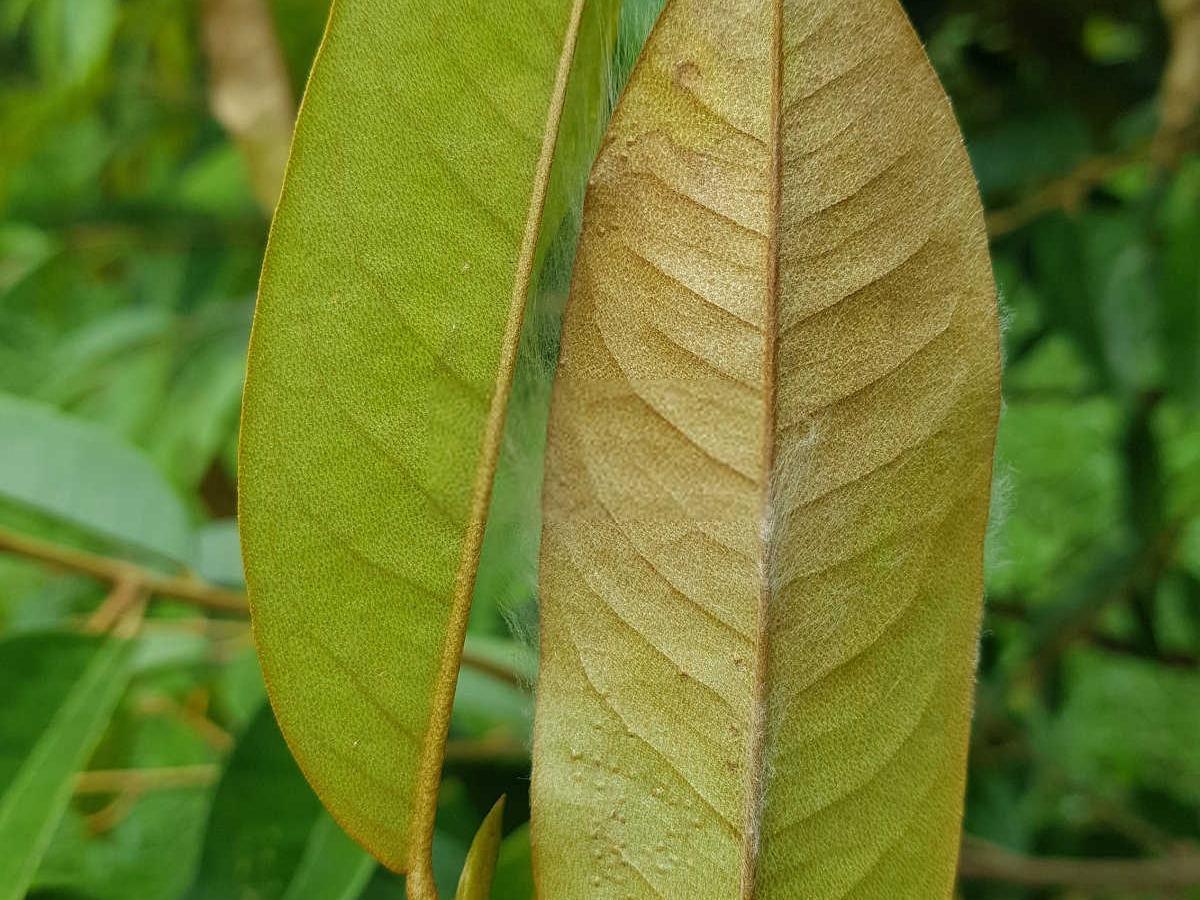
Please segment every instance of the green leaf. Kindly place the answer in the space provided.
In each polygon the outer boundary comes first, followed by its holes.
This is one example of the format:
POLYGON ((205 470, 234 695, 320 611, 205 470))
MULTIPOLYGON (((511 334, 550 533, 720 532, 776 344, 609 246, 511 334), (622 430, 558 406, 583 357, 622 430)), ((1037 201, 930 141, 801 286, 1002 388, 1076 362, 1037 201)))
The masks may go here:
POLYGON ((1038 750, 1082 783, 1102 786, 1107 793, 1127 794, 1157 790, 1172 794, 1194 811, 1200 802, 1200 758, 1194 750, 1200 743, 1200 718, 1196 714, 1196 699, 1200 694, 1200 673, 1177 671, 1142 660, 1130 660, 1082 650, 1068 658, 1065 675, 1067 698, 1061 716, 1033 734, 1038 750), (1114 716, 1112 710, 1122 710, 1122 715, 1114 716))
POLYGON ((198 529, 196 535, 196 557, 194 568, 198 576, 209 582, 236 587, 244 584, 237 524, 235 518, 206 523, 198 529))
POLYGON ((0 852, 0 900, 20 900, 34 876, 38 865, 71 798, 75 778, 103 732, 127 682, 130 645, 122 639, 103 639, 67 634, 40 634, 12 638, 0 644, 0 683, 5 685, 4 703, 0 705, 0 852))
POLYGON ((329 15, 330 0, 270 0, 270 8, 275 22, 279 40, 291 79, 295 96, 300 97, 306 82, 329 15))
POLYGON ((1046 295, 1045 307, 1050 326, 1071 338, 1093 368, 1099 380, 1111 379, 1104 344, 1102 325, 1095 313, 1095 301, 1090 283, 1084 235, 1077 224, 1063 214, 1055 214, 1038 223, 1032 231, 1032 259, 1035 277, 1046 295))
POLYGON ((505 799, 503 795, 494 805, 480 826, 468 852, 455 895, 455 900, 489 900, 501 841, 505 799))
POLYGON ((308 777, 338 820, 392 869, 411 872, 413 896, 433 896, 430 844, 442 754, 521 326, 532 277, 585 172, 607 99, 606 70, 615 31, 616 0, 472 2, 430 10, 422 3, 368 1, 336 5, 308 87, 264 268, 249 361, 243 419, 241 525, 258 647, 282 728, 308 777))
MULTIPOLYGON (((168 787, 161 784, 136 796, 115 794, 82 796, 68 808, 42 861, 33 887, 37 896, 87 897, 91 900, 180 900, 193 880, 208 817, 212 788, 198 772, 195 782, 168 787)), ((165 691, 178 698, 204 686, 205 665, 200 660, 184 669, 137 672, 89 765, 91 769, 144 771, 195 766, 200 769, 215 760, 214 749, 185 717, 146 714, 144 703, 165 691)), ((135 667, 153 638, 144 631, 137 639, 130 665, 135 667)))
POLYGON ((237 334, 194 350, 180 371, 165 402, 165 407, 146 442, 148 455, 183 489, 195 489, 230 434, 235 430, 241 399, 245 369, 244 334, 237 334))
POLYGON ((282 900, 354 900, 363 890, 376 869, 376 861, 351 839, 345 833, 327 814, 322 813, 311 831, 302 860, 282 900))
POLYGON ((44 79, 52 83, 71 85, 83 80, 93 73, 108 54, 117 24, 119 9, 116 0, 44 0, 36 11, 35 26, 33 30, 35 56, 44 79))
POLYGON ((533 882, 529 824, 525 823, 506 836, 501 844, 497 860, 491 900, 532 900, 535 896, 535 888, 533 882))
POLYGON ((0 296, 2 296, 52 258, 59 248, 57 242, 44 232, 31 226, 3 222, 0 226, 0 296))
POLYGON ((226 900, 231 897, 252 896, 266 900, 282 900, 305 859, 319 821, 325 816, 319 802, 305 781, 280 734, 270 708, 264 703, 236 746, 215 794, 197 878, 190 895, 191 900, 226 900))
POLYGON ((1181 399, 1194 405, 1200 405, 1200 309, 1200 224, 1200 161, 1194 160, 1181 171, 1164 206, 1164 238, 1161 301, 1163 308, 1162 331, 1168 370, 1167 383, 1181 399))
POLYGON ((80 528, 96 536, 185 565, 192 559, 192 535, 186 512, 178 496, 150 462, 136 450, 96 425, 61 414, 49 407, 0 394, 0 432, 5 436, 0 445, 0 497, 80 528))
POLYGON ((511 673, 524 684, 531 685, 536 675, 536 662, 523 646, 507 640, 469 634, 465 644, 465 652, 479 665, 465 668, 460 672, 456 687, 452 721, 456 733, 509 739, 518 746, 528 746, 532 720, 532 702, 528 692, 491 672, 480 671, 480 667, 493 667, 500 673, 511 673))
POLYGON ((997 309, 980 199, 951 108, 898 1, 812 0, 805 3, 672 1, 660 16, 613 119, 593 172, 563 334, 548 435, 541 573, 541 650, 533 763, 532 824, 538 893, 548 897, 706 897, 915 900, 951 897, 959 842, 982 594, 983 554, 1000 395, 997 309))

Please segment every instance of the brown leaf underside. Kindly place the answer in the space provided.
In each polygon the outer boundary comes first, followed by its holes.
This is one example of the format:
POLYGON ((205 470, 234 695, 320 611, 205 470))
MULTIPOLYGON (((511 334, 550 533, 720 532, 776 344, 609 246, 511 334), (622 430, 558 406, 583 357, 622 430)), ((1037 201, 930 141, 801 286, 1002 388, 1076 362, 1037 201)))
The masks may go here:
POLYGON ((957 849, 999 372, 994 296, 978 194, 951 110, 899 5, 889 0, 811 0, 800 2, 675 0, 664 12, 613 121, 589 193, 551 420, 542 569, 543 630, 534 780, 536 866, 542 896, 932 897, 949 895, 957 849))

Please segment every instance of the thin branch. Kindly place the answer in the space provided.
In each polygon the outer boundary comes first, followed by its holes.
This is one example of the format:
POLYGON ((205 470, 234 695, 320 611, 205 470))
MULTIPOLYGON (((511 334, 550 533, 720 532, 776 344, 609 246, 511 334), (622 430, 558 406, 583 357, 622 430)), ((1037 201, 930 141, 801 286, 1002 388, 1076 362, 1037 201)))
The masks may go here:
POLYGON ((1095 631, 1095 622, 1108 607, 1128 597, 1139 583, 1156 580, 1173 556, 1182 529, 1183 519, 1168 525, 1155 537, 1146 543, 1131 561, 1123 575, 1112 582, 1101 596, 1088 599, 1054 621, 1046 623, 1034 637, 1034 653, 1029 662, 1027 674, 1036 681, 1040 680, 1059 656, 1076 640, 1087 638, 1095 631))
POLYGON ((218 780, 219 768, 211 763, 185 766, 131 769, 95 770, 80 772, 76 779, 75 790, 76 795, 117 794, 130 792, 140 794, 150 791, 210 786, 218 780))
POLYGON ((1018 854, 981 839, 968 837, 963 844, 959 868, 960 877, 965 880, 996 881, 1031 887, 1055 887, 1116 892, 1126 890, 1172 890, 1200 885, 1200 854, 1192 852, 1151 859, 1117 860, 1109 859, 1035 858, 1018 854))
MULTIPOLYGON (((136 586, 142 594, 169 597, 215 611, 248 616, 248 603, 244 593, 213 585, 194 576, 167 576, 129 562, 74 549, 22 535, 0 528, 0 551, 33 560, 61 571, 86 575, 114 585, 113 597, 119 585, 136 586)), ((469 652, 463 652, 462 664, 524 690, 529 680, 511 667, 469 652)))
POLYGON ((1010 207, 989 212, 987 216, 988 233, 993 239, 1006 235, 1021 228, 1048 213, 1061 210, 1072 212, 1078 209, 1091 191, 1115 174, 1128 166, 1147 160, 1147 147, 1142 146, 1125 153, 1088 159, 1067 175, 1049 183, 1010 207))
POLYGON ((528 688, 528 681, 512 668, 500 663, 464 649, 461 656, 461 663, 482 673, 489 675, 498 680, 506 682, 523 691, 528 688))
MULTIPOLYGON (((1169 651, 1151 652, 1136 643, 1112 636, 1094 628, 1080 633, 1080 639, 1085 640, 1097 648, 1113 654, 1147 660, 1172 668, 1191 671, 1200 670, 1200 655, 1178 651, 1169 651)), ((988 599, 986 606, 987 612, 991 615, 1018 622, 1029 623, 1031 618, 1029 608, 1024 604, 1012 599, 988 599)))
POLYGON ((114 585, 123 584, 135 585, 150 594, 172 597, 217 611, 245 614, 247 609, 245 597, 242 593, 213 585, 192 576, 167 576, 128 562, 73 549, 0 529, 0 551, 31 559, 60 570, 87 575, 114 585))
POLYGON ((1188 151, 1196 147, 1200 134, 1197 125, 1200 120, 1200 0, 1159 0, 1170 33, 1171 49, 1165 70, 1159 98, 1160 122, 1154 145, 1154 154, 1158 165, 1172 169, 1188 151))
POLYGON ((97 609, 91 613, 84 626, 85 631, 95 634, 102 634, 111 630, 139 605, 145 605, 145 589, 139 581, 130 579, 121 579, 114 584, 109 594, 97 609))
POLYGON ((211 747, 220 752, 225 752, 231 749, 236 741, 233 735, 209 718, 204 711, 179 702, 167 694, 151 694, 140 699, 137 706, 137 712, 147 716, 164 716, 174 719, 194 732, 211 747))
POLYGON ((529 761, 529 750, 527 746, 507 736, 502 735, 478 739, 451 739, 445 743, 445 759, 447 763, 472 763, 503 762, 520 763, 529 761))
POLYGON ((100 809, 86 816, 85 820, 86 828, 91 836, 96 837, 109 833, 127 819, 132 812, 140 798, 140 794, 135 791, 126 791, 113 795, 110 801, 100 809))
POLYGON ((1087 640, 1098 648, 1114 654, 1151 661, 1169 668, 1191 671, 1200 671, 1200 655, 1182 652, 1164 651, 1153 652, 1131 642, 1092 631, 1086 635, 1087 640))

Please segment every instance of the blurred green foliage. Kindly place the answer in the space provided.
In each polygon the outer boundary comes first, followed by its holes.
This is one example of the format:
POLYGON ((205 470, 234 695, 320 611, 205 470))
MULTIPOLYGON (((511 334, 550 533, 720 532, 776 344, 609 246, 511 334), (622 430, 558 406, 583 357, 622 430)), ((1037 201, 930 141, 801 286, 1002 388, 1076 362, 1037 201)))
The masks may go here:
MULTIPOLYGON (((1029 855, 1148 858, 1200 845, 1200 156, 1160 156, 1158 100, 1172 36, 1156 4, 1101 0, 910 0, 906 4, 957 107, 988 207, 1005 325, 1006 382, 967 813, 968 833, 1029 855)), ((268 220, 255 204, 242 156, 209 111, 199 5, 142 0, 0 0, 0 528, 168 571, 181 567, 237 587, 235 446, 245 345, 268 220)), ((273 726, 245 625, 168 599, 152 604, 119 678, 129 680, 86 768, 118 774, 119 787, 75 792, 32 879, 34 897, 160 900, 216 898, 401 897, 400 879, 376 869, 320 810, 273 726), (157 769, 176 774, 176 781, 137 781, 157 769)), ((7 707, 0 719, 0 762, 9 779, 35 746, 60 765, 42 772, 63 791, 72 763, 42 722, 55 697, 85 690, 101 644, 68 635, 113 603, 112 585, 0 555, 0 675, 7 707)), ((527 758, 529 699, 521 688, 470 669, 460 683, 436 845, 438 877, 449 894, 476 826, 501 792, 510 793, 497 896, 529 898, 527 758)), ((492 548, 472 622, 471 653, 524 671, 536 597, 527 564, 492 548)), ((325 0, 273 0, 279 45, 298 95, 326 13, 325 0)), ((961 891, 970 900, 1076 900, 1094 893, 967 880, 961 891)), ((527 475, 509 470, 500 510, 518 557, 532 541, 520 518, 527 475)), ((654 0, 631 5, 618 63, 628 62, 654 0)), ((1108 896, 1123 900, 1160 895, 1116 885, 1108 896)), ((0 802, 0 835, 14 814, 0 802)))

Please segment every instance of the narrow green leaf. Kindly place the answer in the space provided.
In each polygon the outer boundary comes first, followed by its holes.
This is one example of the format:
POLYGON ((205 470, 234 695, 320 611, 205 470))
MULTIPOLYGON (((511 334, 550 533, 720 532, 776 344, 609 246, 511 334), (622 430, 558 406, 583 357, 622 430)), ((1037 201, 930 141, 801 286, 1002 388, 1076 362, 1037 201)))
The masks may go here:
POLYGON ((201 481, 222 446, 236 426, 244 380, 245 354, 244 333, 236 333, 193 349, 174 380, 163 411, 147 443, 147 453, 180 489, 194 489, 201 481))
POLYGON ((503 795, 495 804, 482 823, 470 847, 460 878, 454 900, 489 900, 501 841, 505 799, 503 795))
POLYGON ((185 565, 192 559, 192 536, 187 514, 179 497, 153 465, 140 452, 96 425, 61 414, 49 407, 0 394, 0 484, 0 498, 78 527, 96 536, 185 565))
POLYGON ((607 98, 606 71, 615 31, 616 0, 469 2, 431 7, 413 0, 344 0, 336 4, 308 86, 264 268, 249 361, 242 436, 241 528, 258 648, 281 727, 309 779, 339 821, 390 868, 411 873, 409 890, 415 897, 434 897, 429 853, 443 749, 526 300, 534 272, 590 160, 607 98))
POLYGON ((0 900, 19 900, 25 893, 71 796, 75 778, 103 732, 127 682, 130 643, 116 638, 102 639, 70 634, 40 634, 17 637, 0 643, 0 684, 5 685, 4 701, 0 706, 0 848, 0 900))

